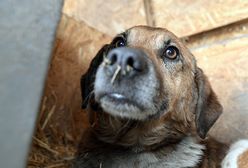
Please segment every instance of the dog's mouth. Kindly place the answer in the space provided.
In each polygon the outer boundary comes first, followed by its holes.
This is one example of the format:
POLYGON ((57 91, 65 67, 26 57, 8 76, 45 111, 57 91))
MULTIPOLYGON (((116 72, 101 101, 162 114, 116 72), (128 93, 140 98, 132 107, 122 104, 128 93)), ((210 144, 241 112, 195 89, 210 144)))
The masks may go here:
POLYGON ((126 96, 122 95, 124 94, 116 93, 112 93, 108 95, 106 95, 114 99, 121 101, 125 101, 127 99, 126 96))
POLYGON ((100 96, 99 97, 99 101, 103 103, 104 102, 108 102, 108 104, 112 104, 120 107, 120 106, 124 105, 122 106, 135 106, 140 109, 142 109, 141 105, 139 105, 136 101, 129 98, 123 94, 115 92, 113 93, 105 93, 100 96))
POLYGON ((100 104, 104 110, 106 112, 114 116, 117 116, 127 118, 134 118, 134 119, 138 118, 143 119, 142 112, 144 109, 144 108, 141 103, 140 105, 139 103, 123 94, 115 92, 111 93, 105 93, 100 95, 97 99, 97 100, 100 104))

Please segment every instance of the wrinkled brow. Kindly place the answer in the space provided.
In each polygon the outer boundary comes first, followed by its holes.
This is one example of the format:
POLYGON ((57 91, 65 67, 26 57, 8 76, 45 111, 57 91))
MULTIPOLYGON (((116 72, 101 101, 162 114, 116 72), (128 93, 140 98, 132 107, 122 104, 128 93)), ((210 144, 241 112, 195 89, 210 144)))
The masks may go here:
POLYGON ((127 39, 128 33, 129 32, 123 32, 119 34, 117 34, 114 38, 114 39, 120 37, 127 39))

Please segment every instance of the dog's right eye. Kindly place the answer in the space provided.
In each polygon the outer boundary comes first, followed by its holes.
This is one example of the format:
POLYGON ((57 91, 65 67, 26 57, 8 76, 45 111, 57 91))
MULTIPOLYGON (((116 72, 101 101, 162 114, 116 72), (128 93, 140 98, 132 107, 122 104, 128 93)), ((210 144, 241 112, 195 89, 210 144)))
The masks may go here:
POLYGON ((126 46, 126 42, 124 38, 122 37, 117 37, 117 38, 113 40, 113 43, 114 47, 118 48, 116 47, 122 47, 126 46))
POLYGON ((168 58, 172 60, 177 58, 179 52, 177 48, 173 46, 169 46, 169 48, 168 46, 163 54, 166 58, 168 58))

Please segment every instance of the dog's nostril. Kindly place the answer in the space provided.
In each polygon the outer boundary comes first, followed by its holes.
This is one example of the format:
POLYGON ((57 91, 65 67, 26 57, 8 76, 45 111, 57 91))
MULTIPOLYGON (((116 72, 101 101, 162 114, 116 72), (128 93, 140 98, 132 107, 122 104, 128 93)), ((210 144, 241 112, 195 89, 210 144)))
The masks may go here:
POLYGON ((127 61, 127 66, 129 66, 133 68, 134 66, 134 59, 130 56, 127 61))
POLYGON ((110 60, 110 65, 112 65, 116 63, 117 61, 117 54, 114 53, 111 57, 110 60))
POLYGON ((132 70, 132 69, 136 71, 142 71, 143 67, 142 60, 137 57, 131 56, 129 56, 126 61, 126 65, 125 65, 128 71, 132 70))

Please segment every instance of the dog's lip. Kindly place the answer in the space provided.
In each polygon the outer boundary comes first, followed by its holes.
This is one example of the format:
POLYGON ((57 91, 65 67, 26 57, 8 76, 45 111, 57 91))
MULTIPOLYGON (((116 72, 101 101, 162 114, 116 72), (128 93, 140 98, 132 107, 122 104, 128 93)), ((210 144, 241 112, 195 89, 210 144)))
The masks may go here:
POLYGON ((111 93, 105 93, 100 96, 100 99, 105 98, 110 98, 111 100, 118 101, 122 101, 123 102, 128 101, 128 99, 125 95, 115 92, 111 93))
POLYGON ((134 100, 133 100, 122 94, 120 93, 115 92, 111 93, 107 93, 101 94, 101 96, 99 98, 100 103, 103 100, 107 101, 111 101, 113 104, 117 104, 121 105, 121 104, 125 105, 123 104, 128 104, 139 108, 142 109, 143 109, 141 105, 139 104, 134 100))
POLYGON ((109 96, 114 98, 115 99, 126 99, 126 98, 123 94, 117 93, 112 93, 110 94, 109 95, 109 96))

